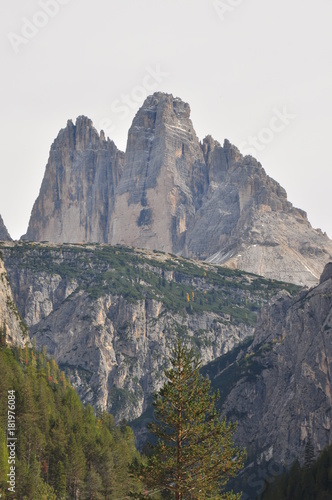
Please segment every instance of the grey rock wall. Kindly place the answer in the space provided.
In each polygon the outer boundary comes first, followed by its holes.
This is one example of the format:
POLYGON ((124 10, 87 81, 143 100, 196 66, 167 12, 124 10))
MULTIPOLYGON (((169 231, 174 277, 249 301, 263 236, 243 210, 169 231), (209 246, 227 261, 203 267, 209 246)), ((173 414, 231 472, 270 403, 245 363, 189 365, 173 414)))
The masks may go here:
MULTIPOLYGON (((251 457, 257 456, 260 463, 273 459, 276 463, 289 465, 296 457, 303 463, 305 446, 309 438, 313 442, 316 457, 322 449, 332 442, 332 402, 331 381, 332 359, 332 277, 330 276, 314 289, 301 291, 294 299, 282 293, 272 306, 263 308, 255 332, 253 341, 249 348, 241 353, 237 359, 238 366, 244 370, 223 403, 223 410, 229 417, 238 421, 237 438, 241 444, 245 445, 251 457)), ((222 374, 214 376, 214 384, 222 386, 222 374)))
POLYGON ((21 317, 16 306, 7 274, 1 255, 0 258, 0 328, 1 338, 4 339, 9 346, 16 345, 21 347, 30 342, 28 330, 21 317))
POLYGON ((0 214, 0 241, 11 241, 11 238, 5 225, 1 216, 0 214))

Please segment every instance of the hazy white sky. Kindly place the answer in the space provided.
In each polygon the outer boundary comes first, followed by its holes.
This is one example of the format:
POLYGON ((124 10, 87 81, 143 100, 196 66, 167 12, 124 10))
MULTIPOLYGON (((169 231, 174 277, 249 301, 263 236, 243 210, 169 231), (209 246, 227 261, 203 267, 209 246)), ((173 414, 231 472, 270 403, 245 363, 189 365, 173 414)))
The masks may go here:
POLYGON ((159 90, 171 93, 190 103, 194 126, 200 139, 209 134, 221 142, 227 138, 244 152, 254 154, 268 173, 286 188, 290 202, 306 211, 313 226, 322 228, 332 237, 331 199, 332 177, 332 161, 330 156, 332 105, 332 0, 16 0, 0 3, 1 55, 1 125, 0 212, 13 238, 19 238, 26 230, 33 203, 38 194, 51 144, 68 119, 84 114, 92 119, 97 129, 103 128, 121 149, 125 148, 127 132, 135 113, 147 95, 159 90))

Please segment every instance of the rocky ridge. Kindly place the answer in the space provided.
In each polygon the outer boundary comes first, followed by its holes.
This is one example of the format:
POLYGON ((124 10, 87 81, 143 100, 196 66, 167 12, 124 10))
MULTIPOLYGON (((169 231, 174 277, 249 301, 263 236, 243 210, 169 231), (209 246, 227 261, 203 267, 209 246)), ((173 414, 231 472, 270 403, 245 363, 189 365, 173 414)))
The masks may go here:
POLYGON ((11 238, 5 225, 1 216, 0 214, 0 241, 11 241, 11 238))
POLYGON ((287 292, 283 292, 274 298, 274 303, 260 312, 253 340, 212 363, 203 369, 211 377, 213 386, 220 389, 223 412, 230 418, 238 421, 237 439, 240 444, 246 446, 250 458, 257 461, 268 475, 274 475, 268 471, 268 463, 272 461, 276 464, 289 466, 296 458, 303 464, 306 443, 310 439, 314 447, 316 456, 326 446, 332 442, 331 426, 332 422, 331 372, 332 366, 332 349, 330 339, 332 332, 332 263, 325 268, 320 284, 310 290, 303 290, 297 295, 291 298, 287 292))
POLYGON ((263 278, 202 263, 198 265, 192 261, 154 251, 142 251, 103 245, 64 245, 9 243, 1 247, 19 311, 29 326, 31 338, 36 338, 38 348, 44 346, 62 368, 70 371, 72 381, 84 403, 90 403, 96 408, 106 409, 114 414, 117 420, 138 418, 146 408, 154 391, 160 388, 163 382, 163 369, 168 366, 171 350, 178 336, 199 351, 205 364, 226 352, 253 333, 258 309, 279 291, 285 289, 293 293, 297 287, 267 280, 263 278))
POLYGON ((60 132, 52 147, 40 193, 35 203, 25 239, 32 241, 69 242, 93 242, 117 244, 164 251, 248 271, 272 278, 310 286, 317 284, 324 266, 332 256, 332 243, 325 234, 312 228, 305 213, 291 205, 283 188, 266 174, 259 162, 250 156, 243 157, 238 149, 225 139, 223 147, 210 136, 199 142, 190 119, 190 106, 180 99, 158 92, 146 99, 134 119, 128 135, 126 153, 121 153, 112 142, 96 131, 88 118, 79 117, 74 125, 70 120, 66 128, 60 132))

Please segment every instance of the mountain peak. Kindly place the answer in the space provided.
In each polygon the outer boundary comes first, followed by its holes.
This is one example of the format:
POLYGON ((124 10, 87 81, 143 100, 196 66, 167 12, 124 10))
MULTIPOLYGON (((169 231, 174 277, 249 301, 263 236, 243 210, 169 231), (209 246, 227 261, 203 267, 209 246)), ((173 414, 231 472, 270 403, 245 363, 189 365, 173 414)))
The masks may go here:
POLYGON ((75 125, 71 119, 68 120, 65 128, 61 129, 53 144, 51 149, 56 150, 63 148, 68 148, 76 150, 97 149, 106 142, 105 135, 103 132, 99 133, 94 127, 91 119, 83 115, 79 115, 76 119, 75 125))
POLYGON ((51 147, 50 154, 39 196, 34 205, 27 233, 21 238, 33 241, 42 240, 56 242, 81 242, 85 241, 104 242, 105 225, 109 219, 114 202, 114 192, 120 178, 123 162, 124 154, 118 150, 113 141, 106 139, 103 131, 99 132, 94 128, 92 120, 82 115, 77 117, 75 124, 69 119, 65 128, 60 130, 51 147))
POLYGON ((11 241, 12 239, 10 236, 6 227, 0 214, 0 240, 3 241, 11 241))

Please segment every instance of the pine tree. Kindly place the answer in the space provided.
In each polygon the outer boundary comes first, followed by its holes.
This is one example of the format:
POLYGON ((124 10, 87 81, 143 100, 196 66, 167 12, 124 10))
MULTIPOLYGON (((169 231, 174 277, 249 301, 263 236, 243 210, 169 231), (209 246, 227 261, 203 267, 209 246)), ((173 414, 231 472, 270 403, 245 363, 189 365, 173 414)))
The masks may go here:
POLYGON ((232 423, 228 424, 214 408, 219 393, 211 393, 209 379, 202 376, 199 371, 201 364, 192 351, 188 351, 179 341, 173 352, 172 369, 165 371, 167 381, 164 386, 154 397, 154 408, 155 422, 148 427, 159 439, 157 445, 152 446, 153 453, 142 473, 149 487, 161 488, 171 493, 176 500, 189 499, 201 500, 211 498, 241 498, 237 495, 220 493, 230 479, 243 467, 245 451, 234 447, 232 436, 237 426, 232 423))
POLYGON ((307 469, 311 467, 315 460, 315 456, 314 449, 310 436, 306 442, 305 448, 305 452, 304 465, 307 469))

